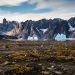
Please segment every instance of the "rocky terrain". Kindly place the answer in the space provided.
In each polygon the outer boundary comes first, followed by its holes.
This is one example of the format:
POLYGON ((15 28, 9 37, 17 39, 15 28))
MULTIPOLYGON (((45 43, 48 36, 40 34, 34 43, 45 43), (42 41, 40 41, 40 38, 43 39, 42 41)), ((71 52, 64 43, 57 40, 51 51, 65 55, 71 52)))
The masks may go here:
POLYGON ((75 42, 73 41, 60 42, 52 41, 29 41, 21 42, 23 41, 18 42, 10 41, 3 40, 3 42, 1 39, 0 44, 0 75, 75 75, 75 42))

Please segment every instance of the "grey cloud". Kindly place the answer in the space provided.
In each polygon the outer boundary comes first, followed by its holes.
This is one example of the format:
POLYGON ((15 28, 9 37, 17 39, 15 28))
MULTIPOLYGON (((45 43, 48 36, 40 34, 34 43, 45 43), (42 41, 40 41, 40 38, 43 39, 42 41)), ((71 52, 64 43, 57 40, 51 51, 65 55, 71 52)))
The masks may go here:
POLYGON ((37 3, 35 9, 34 10, 44 9, 48 8, 49 9, 53 9, 59 11, 57 10, 62 11, 74 11, 75 10, 74 6, 75 8, 75 0, 29 0, 28 3, 32 4, 37 3))

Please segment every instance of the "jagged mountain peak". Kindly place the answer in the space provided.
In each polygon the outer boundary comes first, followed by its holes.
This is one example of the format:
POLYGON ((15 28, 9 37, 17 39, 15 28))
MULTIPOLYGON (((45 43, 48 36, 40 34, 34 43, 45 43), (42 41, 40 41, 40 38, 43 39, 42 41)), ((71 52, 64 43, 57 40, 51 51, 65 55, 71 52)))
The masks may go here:
POLYGON ((24 40, 28 40, 30 36, 30 39, 32 37, 33 39, 34 35, 39 39, 37 40, 42 40, 46 39, 50 40, 48 39, 54 39, 57 35, 58 34, 64 34, 67 38, 72 37, 70 36, 74 34, 74 32, 70 31, 75 25, 75 18, 73 18, 75 17, 71 18, 67 21, 68 20, 64 20, 59 18, 50 19, 46 20, 48 19, 43 19, 36 21, 28 20, 24 22, 19 23, 15 21, 10 22, 9 20, 9 22, 4 19, 2 24, 0 26, 0 30, 1 34, 4 33, 4 35, 15 36, 20 39, 21 38, 26 39, 24 40))

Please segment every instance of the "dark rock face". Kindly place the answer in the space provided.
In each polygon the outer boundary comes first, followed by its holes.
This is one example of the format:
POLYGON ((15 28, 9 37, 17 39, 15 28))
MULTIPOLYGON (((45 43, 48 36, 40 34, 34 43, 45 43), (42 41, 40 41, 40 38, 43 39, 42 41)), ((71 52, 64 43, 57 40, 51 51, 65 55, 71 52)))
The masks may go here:
POLYGON ((65 34, 67 38, 68 36, 69 38, 69 26, 67 21, 65 20, 64 20, 57 18, 58 19, 54 19, 49 23, 49 27, 46 33, 44 34, 48 34, 48 37, 51 38, 55 38, 55 37, 58 33, 61 34, 65 34))
POLYGON ((0 35, 0 40, 3 39, 17 39, 17 37, 16 36, 12 36, 4 35, 0 35))
POLYGON ((75 38, 75 17, 73 17, 68 20, 68 24, 73 27, 73 29, 70 33, 69 37, 71 38, 75 38))
POLYGON ((55 35, 59 33, 59 34, 63 34, 62 33, 66 35, 66 37, 69 37, 69 26, 67 21, 66 20, 58 19, 54 19, 53 21, 55 26, 57 27, 54 29, 54 31, 53 35, 55 35))
POLYGON ((0 25, 0 32, 6 32, 10 31, 15 27, 17 23, 14 21, 10 22, 8 22, 1 24, 0 25))
POLYGON ((32 34, 36 34, 39 39, 43 39, 43 37, 46 39, 53 39, 58 33, 61 34, 62 34, 62 33, 66 35, 66 37, 69 37, 69 26, 67 21, 66 20, 62 20, 62 19, 57 18, 52 20, 51 19, 49 20, 44 19, 37 21, 30 21, 32 20, 24 22, 23 24, 23 28, 28 35, 26 36, 29 36, 33 31, 34 33, 32 34), (44 33, 42 33, 44 32, 39 29, 46 29, 48 30, 44 33), (32 30, 31 31, 31 29, 32 29, 32 30))
POLYGON ((71 26, 75 27, 75 17, 73 17, 69 19, 68 22, 71 26))
MULTIPOLYGON (((33 37, 35 34, 37 36, 38 40, 42 40, 45 39, 49 40, 50 39, 54 39, 58 33, 61 34, 67 35, 66 36, 67 38, 71 37, 71 34, 73 36, 74 31, 72 32, 73 31, 69 31, 70 27, 69 25, 72 25, 70 26, 75 27, 75 18, 73 18, 75 17, 71 18, 67 21, 68 20, 59 19, 61 18, 50 19, 48 20, 44 19, 36 21, 28 20, 24 22, 21 22, 21 24, 17 24, 17 22, 13 21, 14 22, 9 22, 8 24, 8 21, 5 25, 1 25, 0 28, 0 32, 9 32, 10 30, 10 33, 15 33, 14 37, 15 36, 18 38, 22 38, 27 40, 29 36, 33 37), (46 29, 46 31, 45 32, 40 29, 46 29)), ((11 35, 12 37, 12 34, 11 35)))

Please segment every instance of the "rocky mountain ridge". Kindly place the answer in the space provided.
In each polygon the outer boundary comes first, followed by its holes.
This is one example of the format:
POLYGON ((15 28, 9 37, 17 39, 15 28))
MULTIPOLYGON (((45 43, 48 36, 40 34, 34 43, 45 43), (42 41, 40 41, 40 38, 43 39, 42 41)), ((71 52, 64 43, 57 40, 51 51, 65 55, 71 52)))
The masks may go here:
POLYGON ((66 38, 75 38, 75 17, 73 17, 68 20, 66 20, 58 18, 51 19, 47 20, 48 19, 43 19, 36 21, 28 20, 24 22, 19 23, 15 21, 9 22, 4 18, 3 21, 4 22, 0 24, 0 34, 3 35, 11 36, 15 37, 19 39, 28 40, 50 40, 55 39, 55 38, 58 34, 62 34, 66 36, 66 38))

